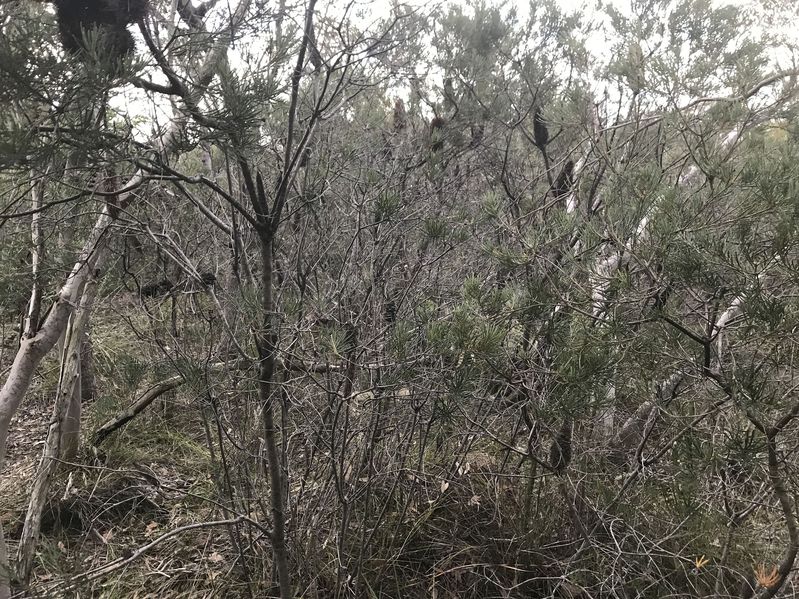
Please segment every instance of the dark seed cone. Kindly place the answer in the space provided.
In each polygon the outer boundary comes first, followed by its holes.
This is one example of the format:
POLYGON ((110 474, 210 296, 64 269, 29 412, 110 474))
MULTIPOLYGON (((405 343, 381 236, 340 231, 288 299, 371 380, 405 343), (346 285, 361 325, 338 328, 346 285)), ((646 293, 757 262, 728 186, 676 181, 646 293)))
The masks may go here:
POLYGON ((533 136, 535 145, 540 148, 544 148, 549 141, 549 132, 541 112, 541 108, 536 108, 534 115, 533 132, 533 136))
POLYGON ((396 132, 404 130, 407 125, 407 114, 403 100, 398 98, 395 103, 393 114, 393 127, 396 132))
POLYGON ((572 160, 568 160, 561 171, 553 185, 552 192, 555 197, 560 197, 569 193, 573 185, 574 162, 572 160))
POLYGON ((442 117, 435 116, 432 120, 430 126, 430 133, 432 141, 432 151, 437 152, 443 149, 444 144, 443 135, 443 129, 446 122, 442 117))
POLYGON ((71 54, 77 54, 84 50, 86 34, 93 31, 94 35, 98 35, 103 49, 112 59, 134 52, 135 44, 131 33, 127 30, 127 26, 140 20, 146 15, 149 7, 148 0, 56 0, 55 5, 62 45, 65 51, 71 54))
POLYGON ((557 474, 563 474, 565 471, 572 457, 572 428, 570 420, 566 420, 552 443, 550 450, 550 464, 557 474))

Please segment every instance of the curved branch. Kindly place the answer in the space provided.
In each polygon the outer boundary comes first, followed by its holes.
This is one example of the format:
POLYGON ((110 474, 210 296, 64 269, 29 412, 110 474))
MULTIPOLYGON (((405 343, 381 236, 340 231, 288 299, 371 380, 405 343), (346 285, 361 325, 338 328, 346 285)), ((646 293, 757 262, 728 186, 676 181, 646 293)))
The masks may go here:
POLYGON ((273 231, 279 226, 281 212, 287 196, 292 170, 296 162, 292 160, 292 149, 299 96, 299 89, 305 57, 309 42, 313 33, 313 17, 316 0, 309 0, 305 18, 304 33, 293 74, 291 78, 291 97, 289 107, 287 133, 284 151, 284 168, 276 195, 271 216, 271 227, 273 231))
POLYGON ((185 381, 184 375, 179 374, 159 382, 149 389, 136 400, 133 404, 123 411, 117 414, 98 428, 93 436, 92 443, 95 447, 100 445, 104 440, 114 432, 122 427, 138 415, 156 399, 165 393, 182 385, 185 381))
POLYGON ((789 539, 784 558, 779 566, 778 571, 780 577, 779 581, 775 584, 763 589, 758 595, 758 599, 769 599, 775 596, 783 586, 793 568, 799 548, 799 528, 792 503, 779 470, 775 436, 770 434, 767 438, 768 466, 769 478, 773 490, 780 504, 784 517, 789 539))

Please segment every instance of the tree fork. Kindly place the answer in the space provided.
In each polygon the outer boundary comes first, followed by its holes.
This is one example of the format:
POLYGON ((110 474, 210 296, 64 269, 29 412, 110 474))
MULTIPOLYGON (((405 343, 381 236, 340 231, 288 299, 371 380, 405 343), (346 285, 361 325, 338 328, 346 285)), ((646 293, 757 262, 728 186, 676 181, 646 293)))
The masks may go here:
MULTIPOLYGON (((66 327, 70 316, 80 299, 89 272, 93 270, 100 257, 107 249, 103 241, 114 219, 110 205, 106 203, 92 229, 50 312, 34 337, 22 341, 0 392, 0 472, 4 466, 9 425, 12 418, 25 396, 39 363, 55 345, 66 327)), ((188 91, 184 100, 189 110, 205 92, 207 85, 217 72, 218 67, 225 58, 227 44, 220 42, 210 52, 200 71, 196 91, 188 91)), ((164 152, 169 154, 179 152, 182 131, 186 123, 186 118, 176 118, 169 130, 160 139, 164 152)), ((1 526, 0 529, 0 599, 7 599, 11 596, 10 583, 10 568, 1 526)), ((229 27, 234 30, 246 15, 252 0, 242 0, 231 17, 229 27)), ((144 173, 139 169, 122 190, 132 190, 145 179, 144 173)), ((119 200, 115 210, 126 207, 134 198, 130 191, 123 191, 119 196, 119 200)))

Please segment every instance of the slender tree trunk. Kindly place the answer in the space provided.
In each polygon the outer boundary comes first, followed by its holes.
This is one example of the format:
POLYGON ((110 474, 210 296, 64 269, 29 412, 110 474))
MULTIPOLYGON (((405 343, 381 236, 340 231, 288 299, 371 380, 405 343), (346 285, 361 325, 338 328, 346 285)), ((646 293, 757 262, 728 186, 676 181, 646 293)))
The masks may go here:
MULTIPOLYGON (((67 372, 71 392, 68 399, 61 426, 59 455, 61 460, 72 461, 77 457, 80 444, 82 405, 82 380, 80 356, 80 342, 73 342, 78 353, 77 361, 73 362, 71 355, 65 354, 62 363, 62 370, 66 367, 64 363, 68 361, 68 365, 71 370, 67 372)), ((83 331, 70 330, 69 334, 70 338, 83 331)), ((75 323, 71 326, 74 330, 75 323)))
POLYGON ((41 214, 40 210, 43 202, 44 188, 44 181, 39 181, 34 184, 31 193, 31 210, 34 211, 31 217, 31 276, 32 280, 31 289, 31 295, 29 300, 22 333, 22 339, 29 339, 35 335, 39 325, 42 294, 41 265, 44 255, 44 238, 41 226, 41 214))
MULTIPOLYGON (((64 333, 58 343, 58 352, 61 357, 61 370, 58 389, 56 396, 56 402, 60 400, 61 388, 65 376, 70 381, 71 395, 64 400, 66 404, 61 416, 58 457, 63 460, 72 460, 76 457, 78 452, 81 428, 82 400, 82 363, 79 358, 73 365, 69 359, 68 348, 69 343, 76 344, 80 351, 82 343, 74 339, 74 334, 79 334, 81 340, 85 335, 85 330, 75 331, 76 319, 74 313, 64 333), (69 365, 75 371, 65 371, 69 361, 69 365)), ((80 304, 83 306, 89 286, 88 280, 80 304)), ((88 322, 84 322, 84 330, 88 322)), ((88 315, 84 320, 88 321, 88 315)), ((89 276, 89 281, 93 280, 89 276)))
POLYGON ((780 428, 774 427, 766 433, 766 444, 768 456, 768 470, 769 480, 773 491, 778 500, 785 519, 785 528, 788 538, 788 543, 782 560, 779 565, 779 578, 776 584, 763 588, 758 595, 758 599, 770 599, 778 594, 793 571, 796 557, 799 552, 799 525, 797 521, 794 503, 787 489, 779 468, 780 464, 778 455, 776 435, 785 426, 789 423, 792 417, 788 417, 780 428))
POLYGON ((80 403, 80 362, 81 344, 96 290, 96 279, 94 275, 88 281, 78 309, 71 317, 64 342, 64 352, 58 389, 44 449, 31 494, 18 551, 18 566, 17 571, 20 581, 27 585, 33 566, 33 557, 41 526, 41 519, 51 482, 57 470, 59 459, 69 459, 77 447, 79 433, 80 403), (77 423, 70 419, 79 418, 77 423))
MULTIPOLYGON (((111 206, 106 204, 94 225, 48 316, 34 337, 22 341, 0 392, 0 473, 4 466, 9 424, 26 393, 39 362, 54 346, 63 332, 74 309, 80 298, 87 275, 107 249, 102 241, 114 219, 111 206)), ((196 106, 220 66, 226 60, 227 36, 220 36, 220 40, 209 53, 199 72, 196 88, 188 93, 188 97, 184 98, 188 106, 196 106)), ((181 135, 188 117, 178 116, 164 135, 153 140, 153 146, 163 148, 163 153, 168 156, 180 151, 181 135)), ((10 571, 2 531, 0 526, 0 599, 7 599, 10 595, 10 571)), ((229 29, 234 30, 247 14, 251 0, 241 0, 229 22, 229 29)), ((114 213, 121 207, 127 206, 134 198, 131 192, 117 195, 117 206, 113 208, 114 213)), ((144 181, 144 174, 138 170, 124 187, 133 189, 144 181)))
POLYGON ((81 373, 81 402, 85 404, 94 400, 96 393, 93 345, 90 333, 90 324, 87 323, 83 341, 81 347, 81 361, 80 365, 81 373))
POLYGON ((260 365, 258 390, 262 413, 265 451, 270 480, 270 494, 273 523, 272 541, 275 564, 277 572, 281 599, 289 599, 293 597, 289 578, 288 555, 285 539, 285 517, 281 463, 277 441, 277 433, 274 415, 274 405, 279 396, 274 391, 274 380, 276 369, 277 330, 274 316, 273 293, 273 257, 272 234, 260 234, 262 269, 262 331, 258 333, 256 341, 259 353, 260 365))
MULTIPOLYGON (((8 374, 7 378, 0 391, 0 472, 4 465, 8 433, 10 422, 26 393, 40 361, 55 346, 66 326, 73 311, 73 307, 79 300, 88 272, 93 269, 99 257, 106 250, 101 238, 112 220, 106 208, 99 218, 66 282, 60 291, 56 301, 45 321, 34 337, 22 341, 8 374)), ((0 599, 4 599, 10 595, 8 574, 10 570, 7 560, 0 563, 0 599)), ((8 557, 6 552, 0 548, 0 559, 8 557)))
MULTIPOLYGON (((341 388, 341 396, 344 402, 344 422, 341 434, 341 453, 339 459, 339 464, 337 486, 339 487, 341 508, 341 519, 339 531, 339 554, 343 556, 347 555, 347 540, 352 506, 348 492, 349 480, 357 480, 359 474, 357 460, 358 451, 363 450, 362 443, 356 443, 353 450, 349 451, 350 439, 350 427, 353 416, 358 417, 359 409, 353 406, 352 394, 355 379, 357 347, 358 339, 357 330, 354 324, 349 324, 347 329, 346 343, 348 347, 346 357, 346 366, 344 378, 341 388)), ((344 588, 343 579, 346 569, 340 565, 338 569, 338 587, 336 597, 344 588)))

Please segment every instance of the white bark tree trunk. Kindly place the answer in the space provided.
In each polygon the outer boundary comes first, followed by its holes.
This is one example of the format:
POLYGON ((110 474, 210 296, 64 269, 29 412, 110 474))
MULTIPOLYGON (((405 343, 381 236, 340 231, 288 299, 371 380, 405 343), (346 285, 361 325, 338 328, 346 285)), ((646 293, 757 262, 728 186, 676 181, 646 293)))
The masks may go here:
POLYGON ((74 416, 80 417, 80 356, 82 339, 96 292, 97 276, 93 275, 87 281, 79 308, 70 319, 64 342, 64 351, 56 399, 42 456, 32 490, 18 551, 18 578, 27 584, 32 570, 34 553, 41 526, 41 518, 52 479, 57 470, 59 459, 69 459, 72 452, 76 453, 80 428, 78 423, 73 420, 74 416))
MULTIPOLYGON (((41 208, 43 203, 44 187, 44 180, 39 180, 34 185, 31 191, 31 209, 33 213, 31 217, 31 294, 28 304, 22 334, 22 339, 27 339, 35 335, 40 317, 42 289, 41 279, 41 266, 44 255, 44 238, 41 226, 41 208)), ((32 172, 33 177, 37 176, 32 172)))
MULTIPOLYGON (((25 396, 37 367, 45 355, 51 351, 63 333, 76 306, 80 301, 87 278, 107 249, 104 240, 113 221, 112 208, 106 203, 91 231, 49 314, 35 336, 22 340, 5 382, 0 389, 0 473, 4 468, 9 425, 14 414, 25 396)), ((192 97, 184 98, 188 107, 195 107, 219 68, 226 63, 227 43, 231 36, 220 33, 217 43, 208 54, 198 76, 195 88, 187 93, 192 97)), ((151 146, 162 148, 165 155, 175 155, 180 149, 181 135, 188 117, 176 117, 163 136, 152 140, 151 146)), ((0 599, 8 599, 10 595, 10 568, 2 530, 0 526, 0 599)), ((228 29, 233 30, 244 20, 252 0, 241 0, 230 19, 228 29)), ((122 189, 135 188, 144 181, 144 173, 138 170, 122 189)), ((117 206, 126 206, 134 200, 133 194, 129 191, 117 195, 117 206)))

